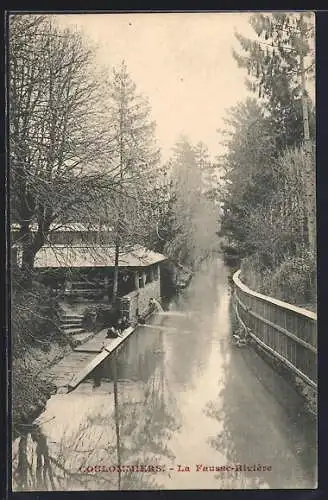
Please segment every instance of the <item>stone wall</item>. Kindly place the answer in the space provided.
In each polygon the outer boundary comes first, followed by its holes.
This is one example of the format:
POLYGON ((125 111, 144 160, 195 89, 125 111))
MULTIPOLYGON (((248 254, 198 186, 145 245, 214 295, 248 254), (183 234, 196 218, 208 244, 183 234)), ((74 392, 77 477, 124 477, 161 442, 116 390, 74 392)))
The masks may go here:
POLYGON ((160 271, 158 265, 158 278, 150 283, 144 285, 144 287, 133 291, 128 294, 124 296, 124 299, 129 299, 130 304, 129 311, 130 320, 133 321, 136 317, 138 311, 140 315, 144 314, 147 310, 150 298, 153 297, 159 300, 160 298, 160 271))

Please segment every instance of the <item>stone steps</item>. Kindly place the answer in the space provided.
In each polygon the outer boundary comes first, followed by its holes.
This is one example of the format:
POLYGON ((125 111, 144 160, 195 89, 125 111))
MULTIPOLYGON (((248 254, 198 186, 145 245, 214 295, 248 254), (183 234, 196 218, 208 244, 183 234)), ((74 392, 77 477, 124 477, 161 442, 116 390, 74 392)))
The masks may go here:
POLYGON ((87 333, 83 327, 79 326, 74 326, 68 325, 70 326, 63 326, 63 328, 66 334, 70 335, 74 335, 82 333, 87 333))
POLYGON ((82 322, 83 316, 79 314, 71 314, 66 312, 66 313, 62 315, 61 321, 61 325, 66 334, 74 336, 77 335, 84 334, 88 334, 82 326, 82 322))
POLYGON ((61 322, 66 325, 77 324, 81 324, 82 320, 82 318, 72 318, 68 317, 70 318, 61 318, 61 322))

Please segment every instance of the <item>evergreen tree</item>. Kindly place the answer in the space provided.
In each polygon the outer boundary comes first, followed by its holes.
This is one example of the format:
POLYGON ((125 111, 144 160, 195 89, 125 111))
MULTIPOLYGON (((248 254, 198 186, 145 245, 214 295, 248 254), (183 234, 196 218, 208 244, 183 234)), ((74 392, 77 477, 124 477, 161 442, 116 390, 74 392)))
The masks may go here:
MULTIPOLYGON (((309 79, 313 75, 314 69, 313 44, 314 30, 310 13, 303 13, 303 19, 299 13, 276 13, 251 15, 250 23, 256 33, 258 40, 251 40, 237 33, 236 36, 244 53, 232 52, 240 67, 247 69, 248 75, 246 82, 247 86, 260 97, 264 99, 274 127, 276 140, 277 148, 282 149, 288 146, 299 145, 302 141, 303 131, 301 63, 302 58, 306 59, 307 64, 304 70, 309 79)), ((313 139, 315 133, 315 120, 313 107, 309 100, 310 114, 310 132, 313 139)))
POLYGON ((109 92, 108 111, 110 119, 110 139, 109 147, 111 155, 111 167, 115 172, 115 179, 119 184, 116 195, 108 201, 107 212, 106 216, 110 218, 114 226, 115 248, 115 268, 112 301, 116 300, 118 288, 118 267, 120 250, 130 244, 142 243, 147 239, 154 215, 152 207, 152 199, 156 190, 156 177, 158 173, 160 155, 154 139, 155 124, 150 118, 150 108, 147 99, 137 93, 135 84, 129 74, 124 60, 119 68, 114 68, 112 78, 109 84, 109 92))
POLYGON ((194 149, 195 159, 201 171, 203 190, 203 194, 210 200, 217 204, 219 199, 219 179, 220 177, 218 165, 212 161, 211 161, 207 145, 201 141, 196 144, 194 149))
POLYGON ((249 99, 244 103, 240 103, 229 110, 229 117, 225 120, 227 127, 225 133, 227 140, 223 143, 227 148, 227 153, 221 156, 218 160, 225 172, 223 179, 224 183, 223 196, 223 215, 221 232, 229 238, 231 243, 236 244, 241 254, 249 253, 253 251, 252 238, 248 231, 247 220, 253 210, 270 198, 275 186, 277 153, 275 147, 275 141, 271 123, 266 116, 261 106, 253 99, 249 99))
POLYGON ((206 196, 203 180, 203 172, 196 155, 195 148, 183 137, 176 145, 170 164, 171 170, 171 194, 167 219, 168 226, 167 241, 164 250, 168 255, 181 264, 196 268, 200 262, 214 251, 217 240, 217 218, 214 204, 206 196))

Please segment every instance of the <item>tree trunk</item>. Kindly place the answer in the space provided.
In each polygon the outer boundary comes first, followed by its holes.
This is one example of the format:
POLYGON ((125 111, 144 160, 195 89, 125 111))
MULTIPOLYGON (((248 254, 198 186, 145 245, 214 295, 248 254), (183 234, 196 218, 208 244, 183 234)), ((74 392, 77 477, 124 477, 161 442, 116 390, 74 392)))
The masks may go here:
POLYGON ((118 354, 114 353, 113 365, 114 377, 114 402, 115 418, 116 440, 117 454, 118 476, 118 490, 121 491, 121 473, 120 469, 121 465, 121 445, 120 440, 119 409, 118 396, 117 373, 117 355, 118 354))
POLYGON ((44 234, 40 230, 33 236, 31 229, 26 225, 21 225, 22 243, 22 254, 21 277, 21 286, 28 290, 32 289, 32 280, 34 265, 35 257, 37 253, 42 247, 44 243, 44 234))
MULTIPOLYGON (((300 70, 301 74, 302 96, 303 121, 304 137, 305 165, 304 173, 307 216, 308 236, 308 242, 310 250, 315 254, 316 248, 316 194, 315 169, 313 163, 315 166, 315 161, 313 161, 312 148, 309 130, 309 122, 308 101, 305 83, 304 55, 301 52, 300 59, 300 70)), ((305 36, 304 34, 303 15, 301 12, 300 16, 302 41, 304 41, 305 36)))
POLYGON ((23 247, 22 261, 21 272, 21 284, 25 289, 30 290, 32 287, 32 273, 34 266, 35 254, 33 250, 34 249, 29 246, 23 247))
POLYGON ((309 248, 314 255, 316 251, 316 197, 315 174, 315 170, 313 167, 313 163, 311 159, 311 155, 309 153, 306 158, 305 180, 306 184, 306 193, 307 215, 308 238, 309 248))
POLYGON ((118 289, 119 269, 119 258, 120 246, 117 238, 117 240, 115 246, 115 253, 114 274, 113 287, 112 300, 112 304, 116 304, 118 295, 118 289))
POLYGON ((30 290, 32 286, 32 272, 34 265, 35 255, 34 246, 33 235, 28 225, 23 224, 21 225, 22 243, 22 253, 21 276, 21 285, 26 289, 30 290))

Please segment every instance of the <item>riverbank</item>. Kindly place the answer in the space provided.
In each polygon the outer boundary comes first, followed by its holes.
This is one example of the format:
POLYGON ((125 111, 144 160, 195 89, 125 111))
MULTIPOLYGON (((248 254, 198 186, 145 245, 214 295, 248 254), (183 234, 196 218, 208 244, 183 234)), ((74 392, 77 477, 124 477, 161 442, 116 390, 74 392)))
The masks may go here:
POLYGON ((316 421, 317 417, 317 395, 315 390, 307 385, 303 380, 292 373, 278 360, 271 355, 260 346, 254 341, 252 344, 254 348, 276 372, 281 374, 283 377, 303 400, 304 402, 304 413, 308 416, 309 420, 316 421))
POLYGON ((57 392, 58 387, 55 384, 51 375, 51 370, 61 362, 65 358, 74 352, 75 347, 81 345, 91 339, 97 332, 89 332, 89 335, 79 342, 61 338, 60 341, 54 341, 50 344, 44 344, 39 347, 28 346, 25 355, 13 360, 12 369, 12 411, 13 433, 22 426, 29 425, 43 412, 50 397, 57 392))
POLYGON ((264 265, 259 256, 255 254, 241 261, 241 268, 242 280, 248 287, 257 292, 270 296, 316 313, 317 309, 316 284, 316 263, 315 258, 308 252, 301 256, 287 256, 282 261, 275 265, 270 266, 264 265))
MULTIPOLYGON (((121 336, 114 339, 107 338, 107 329, 92 331, 81 342, 71 342, 65 345, 55 343, 42 349, 30 349, 28 359, 20 360, 12 367, 15 374, 13 388, 13 405, 15 409, 13 421, 15 427, 30 425, 44 410, 50 397, 59 392, 68 392, 78 386, 89 373, 93 371, 100 363, 120 346, 136 329, 139 324, 135 324, 123 331, 121 336), (28 363, 29 371, 33 376, 26 375, 26 367, 28 363), (24 369, 23 377, 16 376, 24 369), (27 384, 23 383, 27 379, 27 384)), ((151 318, 152 314, 146 314, 145 319, 151 318)))
POLYGON ((55 342, 48 346, 43 346, 42 348, 30 347, 24 356, 13 360, 12 369, 12 411, 13 433, 22 425, 30 424, 44 409, 49 398, 56 392, 56 388, 47 375, 47 371, 62 359, 67 354, 72 351, 72 347, 68 344, 64 345, 55 342))

